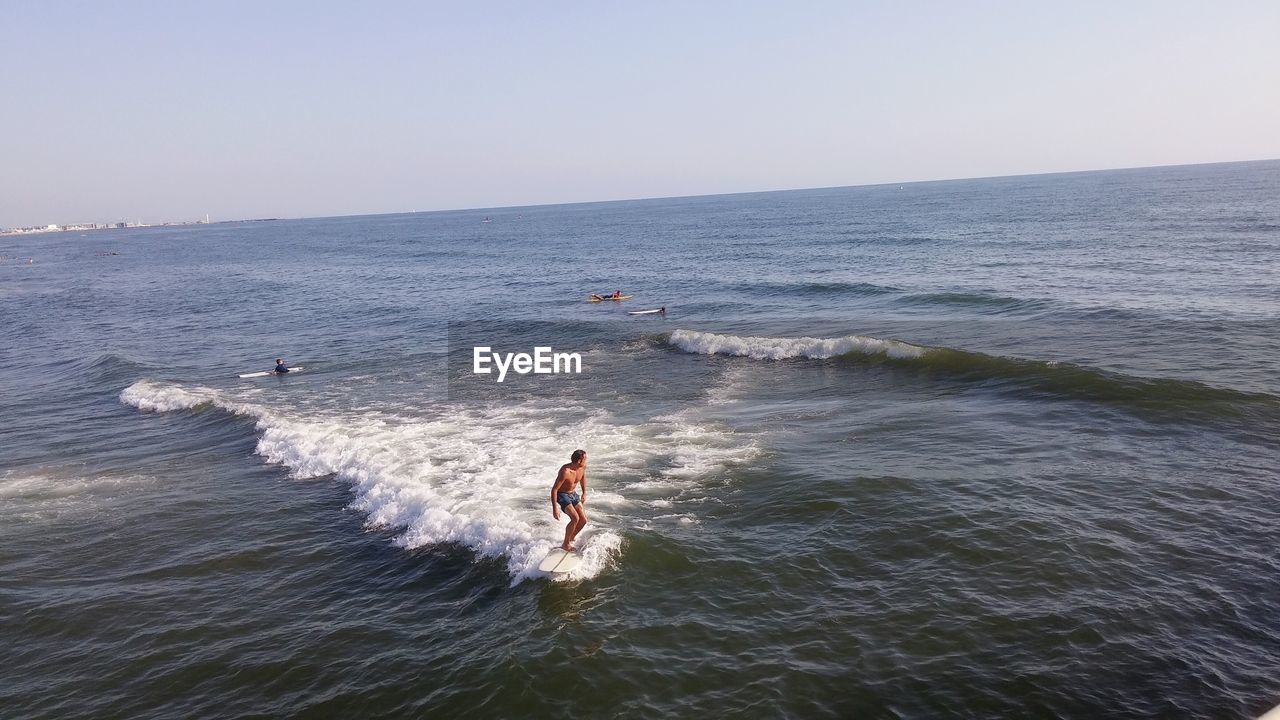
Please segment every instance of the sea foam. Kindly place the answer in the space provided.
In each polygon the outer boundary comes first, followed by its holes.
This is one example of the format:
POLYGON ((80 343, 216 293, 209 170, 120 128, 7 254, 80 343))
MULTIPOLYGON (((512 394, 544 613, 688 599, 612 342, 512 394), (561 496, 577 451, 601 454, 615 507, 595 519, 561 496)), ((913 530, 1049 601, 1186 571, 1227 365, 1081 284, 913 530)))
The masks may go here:
POLYGON ((261 433, 256 452, 301 479, 333 475, 351 484, 353 508, 365 514, 368 526, 395 530, 395 543, 409 549, 447 542, 465 545, 479 556, 504 559, 513 583, 540 575, 536 565, 562 538, 565 516, 556 522, 551 515, 550 488, 556 472, 576 447, 589 450, 589 524, 579 540, 583 562, 569 578, 593 578, 611 564, 621 551, 623 528, 645 519, 634 516, 649 506, 642 500, 631 500, 630 486, 644 487, 651 499, 655 487, 668 486, 674 492, 723 473, 729 463, 749 459, 756 451, 754 444, 730 431, 696 419, 690 410, 636 424, 614 424, 605 412, 555 406, 522 405, 490 408, 439 406, 419 417, 376 412, 300 416, 255 402, 243 402, 219 391, 142 381, 121 392, 120 400, 143 410, 161 412, 189 409, 208 404, 255 420, 261 433))
POLYGON ((893 340, 886 340, 868 336, 854 335, 826 339, 807 337, 787 338, 739 336, 678 329, 671 334, 669 342, 676 347, 691 353, 739 356, 765 360, 779 360, 791 358, 825 359, 847 354, 878 355, 899 359, 918 359, 928 352, 929 348, 893 340))
POLYGON ((173 386, 167 386, 147 381, 140 381, 122 391, 120 397, 121 401, 145 411, 160 412, 191 408, 213 401, 213 391, 206 388, 198 388, 189 390, 173 386))

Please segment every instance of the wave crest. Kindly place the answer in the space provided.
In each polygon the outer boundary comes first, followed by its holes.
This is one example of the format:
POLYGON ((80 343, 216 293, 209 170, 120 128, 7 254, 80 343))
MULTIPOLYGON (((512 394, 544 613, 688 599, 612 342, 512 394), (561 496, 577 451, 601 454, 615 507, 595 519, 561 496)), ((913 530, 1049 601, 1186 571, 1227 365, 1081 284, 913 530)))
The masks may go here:
POLYGON ((1192 380, 1137 376, 1071 363, 998 356, 947 347, 929 347, 859 335, 827 339, 811 338, 743 337, 679 329, 671 333, 668 343, 686 352, 747 357, 762 360, 779 360, 791 358, 869 360, 929 370, 929 376, 954 382, 977 383, 1037 397, 1055 397, 1086 400, 1120 407, 1145 416, 1164 420, 1237 419, 1274 427, 1280 419, 1280 397, 1216 387, 1192 380))
POLYGON ((123 390, 119 397, 122 402, 148 412, 165 412, 193 408, 200 405, 213 402, 213 391, 206 388, 198 388, 194 390, 187 390, 174 386, 166 386, 144 380, 137 382, 123 390))
POLYGON ((886 340, 868 336, 854 335, 828 339, 807 337, 791 338, 758 337, 752 336, 744 337, 679 329, 671 334, 669 342, 676 347, 691 353, 739 356, 756 359, 779 360, 791 358, 824 359, 847 355, 884 356, 897 359, 916 359, 924 356, 930 348, 892 340, 886 340))

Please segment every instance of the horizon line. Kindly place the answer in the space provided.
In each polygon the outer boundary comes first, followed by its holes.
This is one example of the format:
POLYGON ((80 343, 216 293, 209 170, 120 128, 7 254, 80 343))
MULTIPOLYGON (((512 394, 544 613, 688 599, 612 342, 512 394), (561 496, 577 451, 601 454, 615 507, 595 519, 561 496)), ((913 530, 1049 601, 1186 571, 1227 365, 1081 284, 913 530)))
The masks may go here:
POLYGON ((220 222, 247 222, 264 219, 277 220, 309 220, 457 212, 466 212, 599 204, 704 198, 724 196, 763 194, 901 185, 1061 175, 1217 165, 1274 162, 1280 161, 1280 157, 1243 160, 1235 160, 1098 168, 1082 170, 1059 170, 1001 175, 988 175, 936 178, 928 179, 798 187, 680 195, 614 198, 595 200, 582 200, 525 204, 442 208, 434 209, 310 216, 259 218, 246 218, 238 220, 226 220, 220 222))
MULTIPOLYGON (((129 228, 170 227, 189 225, 213 225, 242 222, 312 220, 460 212, 476 212, 488 210, 506 210, 581 205, 671 200, 827 190, 935 183, 1062 175, 1216 165, 1274 162, 1280 161, 1280 157, 1269 158, 1098 168, 1079 170, 1059 170, 1001 175, 984 175, 832 185, 811 186, 757 190, 616 198, 507 205, 438 208, 434 209, 321 215, 247 217, 206 222, 194 221, 171 221, 129 228)), ((0 230, 41 226, 37 225, 5 227, 0 230)), ((71 230, 58 230, 39 234, 52 234, 71 230)), ((63 223, 70 226, 78 223, 63 223)))

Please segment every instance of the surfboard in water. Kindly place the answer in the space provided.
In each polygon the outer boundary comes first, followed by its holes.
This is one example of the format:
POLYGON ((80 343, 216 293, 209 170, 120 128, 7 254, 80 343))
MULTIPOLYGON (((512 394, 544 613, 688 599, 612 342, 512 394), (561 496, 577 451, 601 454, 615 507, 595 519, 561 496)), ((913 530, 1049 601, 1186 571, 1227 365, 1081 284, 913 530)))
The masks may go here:
POLYGON ((626 314, 633 315, 643 315, 652 314, 663 313, 666 311, 663 309, 650 309, 648 310, 630 311, 626 314))
MULTIPOLYGON (((275 375, 283 375, 287 373, 277 373, 273 371, 264 371, 238 375, 239 378, 248 378, 263 377, 275 375)), ((306 368, 301 367, 294 367, 290 368, 289 367, 290 373, 299 372, 306 368)))
POLYGON ((550 552, 538 567, 539 571, 555 574, 567 573, 578 567, 581 562, 581 556, 573 552, 568 552, 560 548, 556 548, 550 552))
POLYGON ((607 301, 625 301, 633 298, 635 296, 629 295, 624 295, 618 298, 615 298, 611 296, 605 296, 601 298, 588 298, 587 301, 591 303, 607 301))

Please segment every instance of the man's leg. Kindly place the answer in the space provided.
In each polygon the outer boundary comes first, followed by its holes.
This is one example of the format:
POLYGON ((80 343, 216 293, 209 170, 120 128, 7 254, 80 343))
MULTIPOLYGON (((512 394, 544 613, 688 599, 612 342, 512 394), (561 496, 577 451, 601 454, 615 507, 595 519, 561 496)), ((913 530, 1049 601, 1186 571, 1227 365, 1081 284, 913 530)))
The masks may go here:
POLYGON ((571 539, 576 539, 577 535, 580 533, 587 523, 587 518, 585 509, 580 503, 571 507, 577 510, 576 522, 571 539))
POLYGON ((581 514, 581 506, 576 504, 564 506, 564 511, 568 518, 562 549, 569 551, 573 551, 572 541, 577 534, 578 526, 578 519, 581 514))

